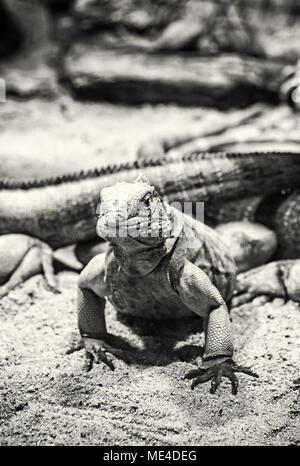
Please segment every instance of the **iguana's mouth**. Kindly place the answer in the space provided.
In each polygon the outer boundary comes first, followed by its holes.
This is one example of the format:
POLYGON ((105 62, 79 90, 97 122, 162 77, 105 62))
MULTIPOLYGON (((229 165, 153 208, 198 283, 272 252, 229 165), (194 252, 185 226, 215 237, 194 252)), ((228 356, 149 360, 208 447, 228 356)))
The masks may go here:
POLYGON ((149 213, 142 215, 125 218, 122 212, 110 212, 109 215, 100 215, 97 224, 97 233, 100 237, 108 239, 113 238, 122 238, 126 237, 137 238, 154 238, 152 239, 169 237, 171 233, 171 223, 164 211, 164 215, 156 215, 153 219, 149 213))

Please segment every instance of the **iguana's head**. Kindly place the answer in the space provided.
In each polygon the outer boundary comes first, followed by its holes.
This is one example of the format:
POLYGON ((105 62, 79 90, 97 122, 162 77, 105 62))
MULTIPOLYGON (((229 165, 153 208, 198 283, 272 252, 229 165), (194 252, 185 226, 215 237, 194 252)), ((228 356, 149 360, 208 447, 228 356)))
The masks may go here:
POLYGON ((103 189, 100 196, 100 203, 99 216, 97 224, 97 234, 112 243, 120 245, 128 240, 135 240, 142 243, 154 245, 163 242, 165 238, 170 236, 171 230, 171 222, 169 217, 168 210, 161 197, 155 189, 143 175, 140 175, 135 183, 121 182, 114 185, 114 186, 103 189))

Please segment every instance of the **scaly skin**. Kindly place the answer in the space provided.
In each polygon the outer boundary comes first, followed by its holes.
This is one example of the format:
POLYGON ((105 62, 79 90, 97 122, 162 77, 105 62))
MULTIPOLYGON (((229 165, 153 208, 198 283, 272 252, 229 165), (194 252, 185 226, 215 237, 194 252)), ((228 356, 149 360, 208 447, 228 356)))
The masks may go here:
POLYGON ((232 384, 232 392, 236 395, 238 383, 235 372, 242 372, 256 376, 250 369, 241 367, 232 361, 233 347, 229 314, 227 305, 233 294, 236 270, 235 264, 218 234, 210 228, 173 208, 164 202, 155 189, 144 178, 134 183, 118 183, 110 188, 103 189, 101 193, 101 207, 96 232, 110 242, 108 252, 95 256, 80 275, 78 297, 78 326, 84 342, 86 353, 85 369, 90 370, 95 362, 103 362, 113 369, 113 364, 106 351, 117 354, 111 344, 111 337, 107 334, 104 315, 106 299, 110 301, 119 312, 147 318, 179 318, 195 313, 203 318, 205 332, 205 351, 203 357, 204 366, 187 374, 186 379, 194 378, 193 386, 212 379, 211 392, 215 393, 223 376, 228 377, 232 384))
MULTIPOLYGON (((0 231, 1 239, 5 244, 5 235, 19 233, 42 241, 54 249, 95 238, 96 211, 99 192, 105 187, 110 186, 119 181, 133 181, 141 170, 161 194, 168 197, 169 202, 190 202, 205 201, 205 218, 210 220, 211 224, 240 219, 246 217, 255 221, 255 214, 263 197, 282 188, 300 186, 300 154, 287 152, 237 153, 199 153, 189 154, 176 161, 163 160, 152 162, 127 164, 82 172, 49 179, 17 181, 0 179, 0 231), (250 209, 244 209, 248 202, 250 209), (221 214, 226 211, 225 219, 221 214)), ((300 242, 298 236, 300 218, 293 215, 294 208, 288 209, 289 197, 286 197, 284 213, 284 229, 281 225, 280 217, 273 211, 275 230, 280 232, 280 243, 292 246, 293 257, 298 257, 300 252, 300 242)), ((293 206, 299 197, 296 190, 291 196, 293 206)), ((16 264, 21 262, 21 256, 14 259, 16 264)))

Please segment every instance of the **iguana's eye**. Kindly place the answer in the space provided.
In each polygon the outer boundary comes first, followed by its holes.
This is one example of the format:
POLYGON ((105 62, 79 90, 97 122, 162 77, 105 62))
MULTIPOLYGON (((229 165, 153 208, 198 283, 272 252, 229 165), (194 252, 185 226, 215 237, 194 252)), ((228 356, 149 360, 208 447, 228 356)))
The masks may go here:
POLYGON ((149 195, 151 194, 147 194, 142 200, 146 206, 147 207, 149 207, 150 203, 151 196, 149 195))

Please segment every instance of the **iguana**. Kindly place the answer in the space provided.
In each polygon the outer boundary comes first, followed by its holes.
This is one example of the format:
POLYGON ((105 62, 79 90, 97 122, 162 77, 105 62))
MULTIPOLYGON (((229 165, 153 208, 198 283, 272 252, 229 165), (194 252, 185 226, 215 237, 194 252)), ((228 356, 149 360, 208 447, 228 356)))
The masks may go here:
MULTIPOLYGON (((243 275, 236 286, 236 265, 219 234, 209 227, 164 202, 160 195, 145 177, 139 177, 135 183, 121 182, 101 190, 101 203, 97 225, 97 234, 109 241, 108 251, 93 258, 81 273, 79 280, 78 299, 78 325, 85 347, 86 359, 84 368, 89 371, 95 363, 103 362, 114 370, 114 364, 106 352, 120 356, 120 348, 114 348, 112 336, 107 333, 104 313, 107 299, 119 312, 145 318, 178 318, 195 314, 202 317, 205 331, 205 349, 203 357, 203 367, 188 372, 184 378, 193 379, 192 388, 211 379, 211 393, 215 393, 223 376, 230 378, 233 394, 237 394, 238 382, 235 372, 240 372, 257 377, 251 369, 240 366, 233 361, 233 346, 229 313, 230 304, 235 288, 239 291, 235 299, 255 296, 255 281, 251 275, 243 275)), ((283 263, 268 270, 274 282, 260 282, 256 285, 259 293, 268 288, 281 289, 282 283, 288 283, 289 291, 295 300, 300 300, 300 284, 299 279, 300 261, 290 261, 285 271, 283 263), (279 284, 276 274, 281 266, 286 275, 279 284)))
MULTIPOLYGON (((202 153, 194 152, 182 156, 180 160, 167 160, 127 163, 53 178, 36 180, 0 180, 0 206, 1 278, 0 296, 5 295, 12 288, 43 268, 52 288, 54 284, 51 269, 51 248, 55 249, 95 238, 96 209, 99 202, 98 196, 102 188, 112 185, 119 181, 133 181, 142 170, 161 195, 168 197, 169 202, 190 202, 201 201, 205 202, 205 218, 218 218, 218 211, 229 204, 229 215, 234 205, 243 217, 250 196, 265 196, 271 193, 280 193, 280 189, 300 186, 300 154, 291 152, 219 153, 202 153), (17 243, 15 237, 7 238, 7 235, 19 234, 17 243), (18 244, 14 249, 8 244, 18 244)), ((281 242, 292 246, 294 258, 300 253, 299 228, 299 196, 296 190, 291 196, 281 198, 281 204, 276 201, 272 213, 277 232, 281 242)), ((259 210, 257 203, 252 206, 252 211, 259 210)))

